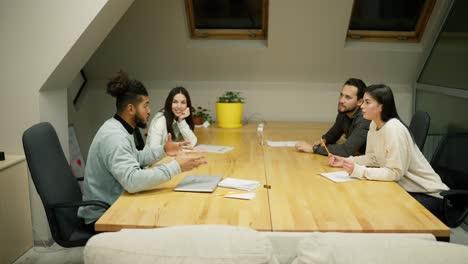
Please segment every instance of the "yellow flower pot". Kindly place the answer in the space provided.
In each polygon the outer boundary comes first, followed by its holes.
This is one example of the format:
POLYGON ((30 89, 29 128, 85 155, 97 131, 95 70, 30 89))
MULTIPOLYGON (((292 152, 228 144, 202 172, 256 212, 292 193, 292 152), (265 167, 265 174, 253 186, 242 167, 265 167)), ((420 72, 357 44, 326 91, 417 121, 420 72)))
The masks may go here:
POLYGON ((242 127, 242 122, 241 124, 242 119, 243 103, 221 103, 217 102, 216 105, 216 110, 218 127, 223 128, 238 128, 242 127))

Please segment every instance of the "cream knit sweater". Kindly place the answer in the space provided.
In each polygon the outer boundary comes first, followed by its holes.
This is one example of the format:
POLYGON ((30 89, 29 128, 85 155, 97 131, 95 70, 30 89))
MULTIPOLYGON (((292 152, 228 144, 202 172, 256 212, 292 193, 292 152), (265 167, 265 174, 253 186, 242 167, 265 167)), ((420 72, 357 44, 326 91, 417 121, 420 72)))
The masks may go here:
POLYGON ((393 118, 387 122, 380 130, 377 130, 376 123, 371 121, 367 138, 366 154, 362 156, 349 157, 356 164, 351 176, 360 179, 364 179, 384 181, 397 181, 407 192, 414 192, 425 193, 432 196, 441 198, 439 192, 450 189, 441 181, 440 176, 434 171, 419 149, 415 144, 407 128, 397 119, 393 118))

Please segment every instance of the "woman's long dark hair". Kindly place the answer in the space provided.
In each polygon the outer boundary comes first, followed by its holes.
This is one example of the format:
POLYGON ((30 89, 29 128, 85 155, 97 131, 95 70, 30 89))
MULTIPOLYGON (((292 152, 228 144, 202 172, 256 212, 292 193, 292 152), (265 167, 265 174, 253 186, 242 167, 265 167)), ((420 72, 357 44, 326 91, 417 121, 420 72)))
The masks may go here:
POLYGON ((193 132, 194 127, 194 124, 192 114, 192 106, 191 99, 187 90, 183 87, 176 87, 171 90, 167 98, 166 99, 163 113, 165 117, 167 130, 172 135, 174 140, 175 140, 174 135, 175 137, 174 132, 172 126, 175 116, 172 111, 172 103, 175 96, 176 95, 180 93, 184 95, 186 98, 187 103, 187 107, 191 110, 190 115, 185 118, 185 120, 193 132))
POLYGON ((382 84, 377 84, 375 85, 371 85, 366 88, 365 93, 369 94, 372 98, 382 105, 382 109, 381 116, 382 121, 386 122, 391 119, 394 118, 398 119, 408 130, 414 142, 414 137, 413 133, 409 130, 408 126, 402 121, 398 114, 396 107, 393 93, 390 87, 386 85, 382 84))
POLYGON ((401 120, 397 112, 393 93, 390 87, 386 85, 382 84, 377 84, 375 85, 371 85, 366 88, 365 93, 367 93, 375 100, 382 105, 382 109, 381 116, 382 121, 386 122, 392 118, 396 118, 401 120))

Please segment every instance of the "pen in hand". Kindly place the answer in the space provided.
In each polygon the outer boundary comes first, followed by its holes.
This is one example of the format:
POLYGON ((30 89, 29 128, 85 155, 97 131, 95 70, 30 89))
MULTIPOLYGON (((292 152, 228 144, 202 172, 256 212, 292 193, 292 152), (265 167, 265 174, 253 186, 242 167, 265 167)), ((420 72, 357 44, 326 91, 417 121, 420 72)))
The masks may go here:
POLYGON ((331 155, 324 141, 322 140, 324 139, 321 139, 321 143, 322 145, 325 149, 329 157, 331 155))

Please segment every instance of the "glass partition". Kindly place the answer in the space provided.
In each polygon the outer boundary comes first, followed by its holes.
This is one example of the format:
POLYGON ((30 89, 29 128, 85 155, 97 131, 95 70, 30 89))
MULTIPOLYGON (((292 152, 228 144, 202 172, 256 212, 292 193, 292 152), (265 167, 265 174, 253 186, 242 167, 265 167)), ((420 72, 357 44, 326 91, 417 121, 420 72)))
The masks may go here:
POLYGON ((428 137, 423 152, 429 160, 430 160, 442 136, 448 133, 464 133, 468 132, 468 16, 466 16, 468 9, 468 1, 456 0, 453 4, 443 27, 416 83, 415 104, 415 109, 428 112, 431 117, 431 124, 428 137))

